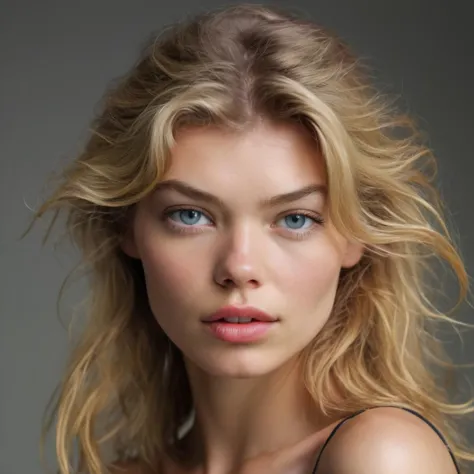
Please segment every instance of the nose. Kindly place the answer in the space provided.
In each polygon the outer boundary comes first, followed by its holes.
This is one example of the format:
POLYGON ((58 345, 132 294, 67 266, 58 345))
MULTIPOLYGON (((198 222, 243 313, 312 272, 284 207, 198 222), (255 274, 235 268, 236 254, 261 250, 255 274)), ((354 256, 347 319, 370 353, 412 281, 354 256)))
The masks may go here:
POLYGON ((232 289, 233 288, 241 290, 259 288, 263 283, 263 270, 262 266, 263 248, 263 243, 249 225, 235 228, 226 235, 222 242, 222 246, 218 254, 214 270, 214 280, 220 287, 232 289))

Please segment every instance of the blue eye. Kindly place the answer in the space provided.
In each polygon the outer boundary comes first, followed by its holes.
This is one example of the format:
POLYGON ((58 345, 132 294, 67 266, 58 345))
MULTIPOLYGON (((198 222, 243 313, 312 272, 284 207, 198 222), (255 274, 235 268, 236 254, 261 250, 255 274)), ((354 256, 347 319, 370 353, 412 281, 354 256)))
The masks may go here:
POLYGON ((205 216, 203 212, 193 209, 182 209, 169 213, 168 215, 170 219, 186 226, 192 226, 197 224, 204 225, 208 225, 211 221, 205 216), (203 222, 200 222, 201 217, 207 221, 203 222))
POLYGON ((303 214, 294 214, 290 214, 279 220, 284 222, 290 229, 295 230, 299 230, 306 229, 311 226, 315 224, 315 219, 310 217, 303 214))

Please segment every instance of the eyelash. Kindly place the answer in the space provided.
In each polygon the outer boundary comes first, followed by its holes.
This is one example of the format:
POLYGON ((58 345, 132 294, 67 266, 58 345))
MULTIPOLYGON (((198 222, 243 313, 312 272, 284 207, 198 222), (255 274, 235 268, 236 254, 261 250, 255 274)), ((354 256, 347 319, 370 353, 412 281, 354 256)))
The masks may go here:
MULTIPOLYGON (((183 207, 165 211, 163 218, 166 225, 174 231, 184 234, 202 233, 204 230, 202 226, 198 226, 182 224, 183 225, 178 224, 169 217, 177 212, 194 211, 200 213, 212 222, 214 221, 207 215, 207 213, 200 209, 192 207, 183 207)), ((303 211, 293 211, 285 214, 277 219, 280 220, 293 215, 303 216, 312 220, 314 224, 306 230, 302 231, 286 229, 295 239, 303 239, 315 231, 315 227, 324 225, 324 219, 317 214, 301 210, 303 211)))

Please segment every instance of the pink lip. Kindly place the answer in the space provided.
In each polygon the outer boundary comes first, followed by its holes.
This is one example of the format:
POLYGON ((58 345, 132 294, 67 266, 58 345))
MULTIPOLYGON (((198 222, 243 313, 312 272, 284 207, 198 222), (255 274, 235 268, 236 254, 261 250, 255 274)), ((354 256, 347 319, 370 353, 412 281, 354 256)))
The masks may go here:
POLYGON ((232 343, 244 343, 255 342, 262 339, 275 325, 278 321, 278 318, 273 317, 262 311, 252 307, 243 307, 227 306, 222 308, 203 321, 211 333, 216 337, 221 340, 232 343), (224 321, 223 318, 228 318, 231 317, 243 317, 252 318, 252 321, 248 323, 232 323, 224 321))
POLYGON ((275 322, 279 319, 272 316, 256 308, 249 306, 224 306, 207 318, 204 319, 204 322, 210 322, 217 321, 221 319, 233 317, 245 317, 254 319, 261 322, 275 322))

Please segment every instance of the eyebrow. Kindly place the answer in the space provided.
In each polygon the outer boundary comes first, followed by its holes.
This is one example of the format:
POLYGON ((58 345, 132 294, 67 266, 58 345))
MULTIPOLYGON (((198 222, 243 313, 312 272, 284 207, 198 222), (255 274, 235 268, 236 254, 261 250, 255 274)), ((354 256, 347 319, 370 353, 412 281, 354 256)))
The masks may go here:
MULTIPOLYGON (((194 187, 180 180, 167 180, 158 184, 153 193, 160 194, 168 190, 174 191, 193 199, 210 203, 220 207, 225 207, 224 201, 212 194, 194 187)), ((311 184, 302 188, 286 193, 273 196, 265 199, 260 203, 262 207, 271 207, 296 201, 308 196, 315 194, 319 194, 326 198, 327 192, 327 187, 322 184, 311 184)))

